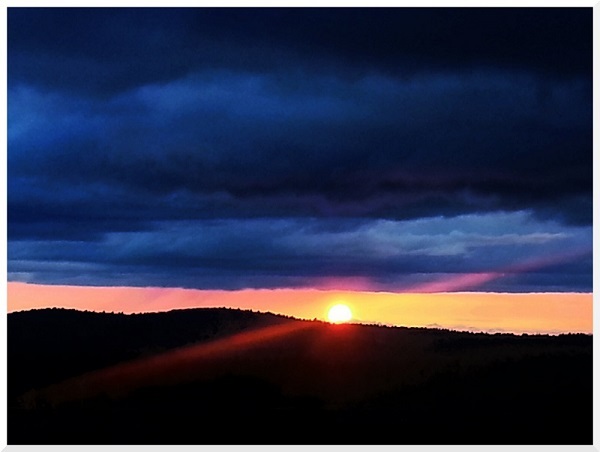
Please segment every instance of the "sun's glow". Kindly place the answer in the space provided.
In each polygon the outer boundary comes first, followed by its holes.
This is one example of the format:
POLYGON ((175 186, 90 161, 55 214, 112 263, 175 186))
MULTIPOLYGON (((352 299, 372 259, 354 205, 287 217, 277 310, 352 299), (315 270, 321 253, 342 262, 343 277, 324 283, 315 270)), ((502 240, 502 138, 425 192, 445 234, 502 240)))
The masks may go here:
POLYGON ((342 323, 350 321, 352 318, 352 313, 350 309, 347 305, 343 304, 336 304, 329 309, 328 314, 328 321, 335 323, 342 323))
POLYGON ((393 326, 446 328, 464 331, 500 332, 522 334, 593 333, 593 293, 498 293, 476 292, 441 293, 399 293, 302 289, 247 289, 236 291, 165 288, 107 287, 41 285, 30 283, 7 282, 7 312, 54 307, 96 311, 132 313, 156 312, 185 309, 221 307, 268 312, 309 320, 320 319, 329 321, 328 314, 329 308, 336 304, 346 304, 352 311, 352 322, 380 324, 393 326))

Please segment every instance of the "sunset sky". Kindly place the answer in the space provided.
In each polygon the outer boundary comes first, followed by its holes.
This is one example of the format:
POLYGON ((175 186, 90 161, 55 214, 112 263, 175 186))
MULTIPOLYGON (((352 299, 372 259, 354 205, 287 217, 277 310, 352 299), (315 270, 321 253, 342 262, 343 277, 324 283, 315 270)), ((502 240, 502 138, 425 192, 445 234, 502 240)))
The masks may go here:
POLYGON ((592 8, 356 9, 112 9, 8 8, 8 312, 53 305, 135 312, 198 306, 235 306, 313 318, 321 315, 337 298, 352 305, 357 319, 388 324, 516 331, 592 331, 592 8))

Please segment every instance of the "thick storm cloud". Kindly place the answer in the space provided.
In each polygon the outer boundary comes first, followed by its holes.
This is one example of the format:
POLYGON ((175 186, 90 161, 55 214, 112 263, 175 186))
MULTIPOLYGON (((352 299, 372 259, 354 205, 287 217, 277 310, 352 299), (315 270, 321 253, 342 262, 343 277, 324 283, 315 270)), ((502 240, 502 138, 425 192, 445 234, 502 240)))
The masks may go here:
POLYGON ((221 288, 311 286, 339 278, 362 278, 375 290, 402 290, 459 273, 500 272, 533 259, 555 262, 482 283, 477 289, 508 291, 591 291, 592 153, 592 8, 390 8, 294 9, 10 8, 8 20, 8 223, 9 279, 53 283, 155 285, 221 288), (565 263, 552 261, 568 254, 565 263), (439 228, 435 234, 419 228, 439 228))

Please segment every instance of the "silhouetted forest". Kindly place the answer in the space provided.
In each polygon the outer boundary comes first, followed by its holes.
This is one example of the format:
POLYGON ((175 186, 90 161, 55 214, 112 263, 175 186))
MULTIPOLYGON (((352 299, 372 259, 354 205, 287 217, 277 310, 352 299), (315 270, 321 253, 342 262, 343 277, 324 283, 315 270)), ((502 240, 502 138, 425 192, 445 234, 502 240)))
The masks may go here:
POLYGON ((8 314, 8 444, 592 444, 592 336, 577 334, 554 336, 469 333, 444 330, 350 324, 338 325, 233 309, 209 308, 131 315, 48 309, 8 314))

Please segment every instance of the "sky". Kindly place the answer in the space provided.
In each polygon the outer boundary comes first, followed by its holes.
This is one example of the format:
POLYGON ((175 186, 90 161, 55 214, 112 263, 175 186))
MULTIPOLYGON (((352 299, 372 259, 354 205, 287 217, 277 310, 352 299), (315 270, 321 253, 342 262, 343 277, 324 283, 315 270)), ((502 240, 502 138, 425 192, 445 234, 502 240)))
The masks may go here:
POLYGON ((179 309, 223 307, 273 313, 303 319, 329 320, 328 312, 333 306, 341 304, 349 307, 352 315, 351 322, 392 326, 440 328, 462 331, 495 333, 532 334, 593 333, 592 296, 585 293, 530 293, 524 294, 471 292, 433 293, 400 293, 345 290, 288 289, 201 290, 170 288, 109 287, 45 285, 12 282, 7 287, 9 312, 49 307, 130 314, 149 312, 161 312, 179 309))
POLYGON ((156 287, 222 291, 316 289, 390 293, 468 292, 527 293, 592 293, 592 8, 528 8, 188 9, 8 8, 8 282, 42 285, 156 287))

